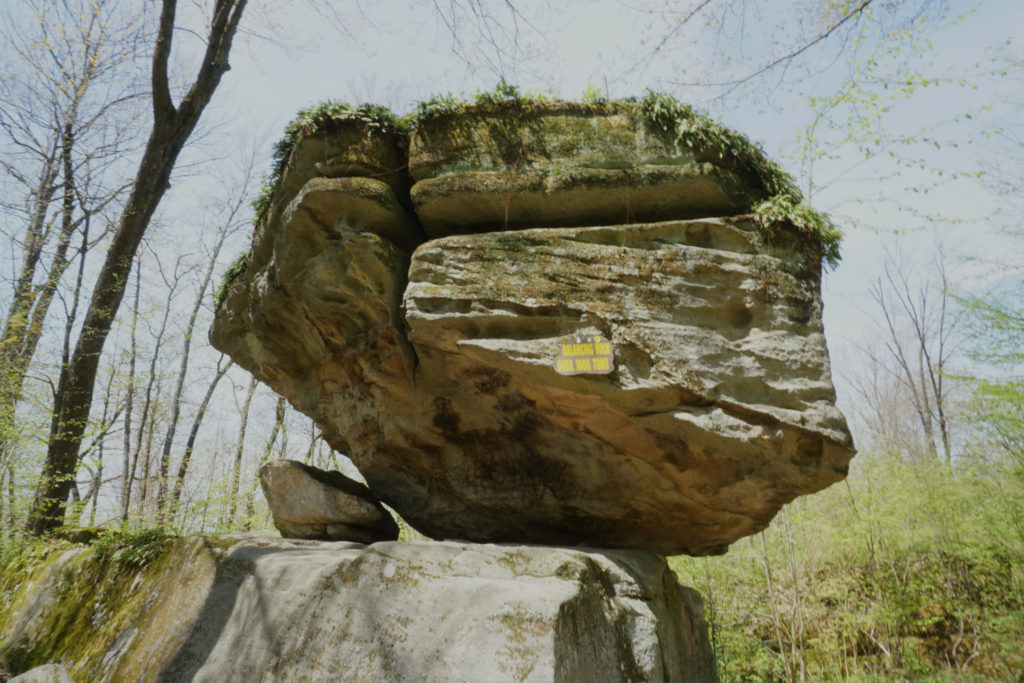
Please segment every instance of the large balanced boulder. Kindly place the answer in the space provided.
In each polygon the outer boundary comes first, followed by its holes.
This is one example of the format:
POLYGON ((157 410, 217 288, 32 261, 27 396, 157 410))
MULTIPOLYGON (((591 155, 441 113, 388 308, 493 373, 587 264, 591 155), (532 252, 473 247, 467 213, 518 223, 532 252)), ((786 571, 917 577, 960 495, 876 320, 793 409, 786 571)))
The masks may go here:
POLYGON ((424 542, 360 544, 258 538, 191 538, 170 540, 147 567, 125 568, 84 548, 55 552, 42 561, 36 553, 18 565, 37 564, 32 574, 0 578, 0 667, 16 673, 59 660, 77 681, 209 681, 313 681, 474 683, 508 681, 551 682, 599 681, 698 682, 715 680, 714 665, 700 599, 694 590, 680 586, 663 558, 648 552, 424 542))
MULTIPOLYGON (((366 195, 312 177, 286 202, 273 203, 258 229, 251 258, 218 307, 211 341, 317 421, 328 443, 351 458, 375 494, 421 532, 436 538, 643 548, 666 554, 723 552, 730 542, 764 528, 783 504, 842 479, 854 451, 845 420, 836 408, 821 320, 821 244, 791 223, 761 221, 749 212, 779 184, 758 174, 759 166, 670 135, 633 107, 597 112, 559 106, 546 109, 479 109, 430 121, 415 129, 410 145, 411 198, 379 203, 371 221, 363 209, 366 195), (416 245, 419 222, 433 238, 416 245)), ((285 165, 280 186, 287 185, 293 169, 285 165)))

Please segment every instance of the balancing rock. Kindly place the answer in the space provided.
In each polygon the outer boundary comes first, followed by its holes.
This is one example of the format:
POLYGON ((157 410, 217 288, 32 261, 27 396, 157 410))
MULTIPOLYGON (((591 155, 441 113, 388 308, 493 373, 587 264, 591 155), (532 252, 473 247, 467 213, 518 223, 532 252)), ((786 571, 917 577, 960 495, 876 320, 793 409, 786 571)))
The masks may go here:
POLYGON ((315 419, 329 445, 351 458, 375 495, 428 537, 475 541, 596 545, 699 555, 724 552, 730 542, 765 528, 783 504, 843 479, 854 451, 846 421, 837 409, 821 319, 821 244, 791 224, 765 225, 749 213, 772 185, 741 159, 680 141, 630 107, 595 113, 581 107, 475 109, 422 123, 407 142, 373 133, 326 140, 321 132, 299 139, 255 234, 249 263, 228 285, 211 333, 212 343, 315 419))

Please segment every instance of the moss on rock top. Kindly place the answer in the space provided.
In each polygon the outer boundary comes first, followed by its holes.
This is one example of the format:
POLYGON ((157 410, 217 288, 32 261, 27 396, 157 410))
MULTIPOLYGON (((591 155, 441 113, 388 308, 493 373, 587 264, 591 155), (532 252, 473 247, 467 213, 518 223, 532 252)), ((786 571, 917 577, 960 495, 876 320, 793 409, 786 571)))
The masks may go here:
POLYGON ((809 246, 818 246, 825 264, 833 266, 838 262, 841 233, 830 219, 805 203, 794 179, 748 138, 667 94, 649 91, 641 98, 607 99, 590 90, 581 101, 567 101, 539 92, 523 93, 516 86, 501 82, 494 90, 478 93, 468 99, 450 94, 435 95, 418 103, 410 114, 399 117, 385 107, 371 104, 352 105, 346 102, 328 101, 302 109, 286 127, 284 136, 274 145, 272 167, 254 204, 257 222, 271 206, 274 190, 281 180, 293 151, 301 139, 346 125, 356 125, 366 137, 388 135, 404 148, 415 130, 448 125, 454 117, 468 120, 505 117, 527 121, 545 115, 605 116, 623 114, 643 122, 700 158, 749 176, 763 189, 766 199, 756 204, 752 212, 768 232, 781 224, 789 224, 805 235, 809 246))

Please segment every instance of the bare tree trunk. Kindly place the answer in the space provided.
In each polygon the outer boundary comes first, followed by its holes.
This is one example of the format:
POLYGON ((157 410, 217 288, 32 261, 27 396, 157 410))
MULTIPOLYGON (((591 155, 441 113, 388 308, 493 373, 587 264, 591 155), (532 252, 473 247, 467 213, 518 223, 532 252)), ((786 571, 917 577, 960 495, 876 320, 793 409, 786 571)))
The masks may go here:
POLYGON ((13 480, 14 443, 13 439, 0 438, 0 526, 3 526, 6 535, 13 530, 14 524, 14 501, 12 497, 7 506, 7 512, 6 521, 3 513, 3 484, 5 477, 9 476, 13 480))
POLYGON ((728 680, 727 660, 723 655, 720 643, 720 635, 721 629, 717 596, 709 567, 709 557, 701 557, 704 576, 704 584, 701 588, 705 604, 711 649, 712 649, 715 680, 728 680))
MULTIPOLYGON (((288 426, 285 420, 285 412, 287 404, 282 396, 278 403, 277 409, 279 413, 277 419, 277 423, 280 427, 280 441, 278 449, 278 459, 286 459, 288 454, 288 426)), ((269 461, 269 452, 264 462, 269 461)))
POLYGON ((31 192, 32 200, 32 207, 24 241, 22 263, 16 282, 2 338, 6 342, 12 338, 11 327, 22 326, 27 318, 27 306, 31 306, 30 292, 48 235, 46 228, 46 217, 52 200, 57 188, 55 182, 61 167, 58 155, 60 148, 60 138, 55 135, 52 140, 37 181, 31 192))
POLYGON ((244 442, 250 410, 251 401, 257 386, 257 379, 252 376, 241 411, 241 420, 237 440, 237 446, 235 454, 229 493, 229 508, 225 525, 229 527, 233 525, 236 514, 244 448, 244 442))
MULTIPOLYGON (((871 289, 871 294, 882 314, 886 333, 886 350, 896 369, 887 371, 909 394, 910 403, 920 425, 928 455, 934 459, 941 456, 947 466, 951 464, 950 430, 948 416, 950 397, 945 381, 951 352, 949 348, 957 323, 947 315, 948 279, 940 250, 936 263, 939 290, 937 303, 933 298, 934 283, 926 280, 914 289, 904 267, 889 261, 883 274, 871 289)), ((886 368, 886 363, 877 357, 871 357, 875 365, 886 368)))
POLYGON ((800 681, 806 680, 806 661, 804 647, 804 614, 802 601, 803 591, 801 584, 801 568, 806 565, 806 561, 797 561, 796 550, 790 520, 791 508, 781 511, 782 525, 785 536, 791 583, 790 626, 791 637, 790 648, 791 656, 800 681))
MULTIPOLYGON (((92 442, 83 450, 79 469, 86 469, 89 473, 88 482, 89 486, 84 496, 77 500, 77 505, 72 507, 72 523, 77 523, 88 506, 92 502, 92 511, 90 525, 94 523, 95 515, 95 504, 102 481, 103 451, 106 439, 120 414, 120 408, 116 408, 112 416, 110 414, 111 382, 108 382, 103 401, 103 409, 98 431, 94 436, 92 442), (85 459, 95 450, 98 455, 95 471, 85 459)), ((76 473, 76 490, 78 485, 76 473)))
MULTIPOLYGON (((923 345, 925 358, 929 370, 928 377, 932 392, 936 399, 936 414, 945 463, 947 467, 951 467, 951 451, 946 406, 946 392, 944 385, 947 358, 946 349, 952 325, 947 320, 947 305, 949 294, 947 274, 941 251, 936 261, 941 290, 938 317, 937 353, 933 359, 927 345, 923 345)), ((919 329, 919 336, 924 336, 924 331, 919 329)))
POLYGON ((130 507, 130 500, 134 477, 134 473, 131 464, 131 431, 134 394, 135 367, 137 354, 136 335, 141 286, 141 261, 136 274, 136 282, 130 329, 128 381, 125 404, 125 413, 123 423, 123 442, 122 465, 123 481, 121 501, 121 521, 127 521, 130 507))
MULTIPOLYGON (((0 380, 0 417, 5 417, 12 425, 17 402, 20 398, 26 375, 42 334, 44 322, 58 284, 68 265, 67 252, 75 225, 73 215, 75 199, 74 176, 72 168, 72 151, 74 143, 74 133, 71 123, 66 123, 61 138, 60 159, 64 182, 60 232, 57 243, 57 249, 43 285, 37 290, 31 288, 44 244, 48 239, 41 224, 31 225, 23 267, 18 279, 9 314, 0 337, 0 366, 3 370, 0 380)), ((55 190, 49 168, 44 170, 41 191, 49 193, 48 202, 55 190)), ((32 217, 33 222, 46 220, 46 205, 39 206, 37 201, 37 208, 32 217)), ((0 440, 7 440, 4 430, 0 430, 0 440)))
POLYGON ((55 139, 49 159, 43 167, 33 193, 34 202, 24 242, 22 264, 16 281, 10 306, 0 338, 0 417, 4 429, 0 436, 0 449, 12 439, 5 430, 13 425, 15 408, 24 380, 24 370, 28 364, 24 358, 25 345, 23 341, 28 330, 34 298, 32 285, 46 239, 45 226, 49 205, 56 190, 54 183, 59 167, 57 156, 58 143, 55 139))
MULTIPOLYGON (((153 403, 154 387, 157 383, 157 367, 163 342, 172 308, 172 301, 174 293, 180 280, 180 275, 176 271, 173 280, 169 282, 164 278, 169 287, 168 296, 159 327, 156 335, 148 369, 147 381, 131 466, 132 480, 134 481, 140 457, 143 453, 143 441, 148 438, 143 463, 143 474, 140 484, 140 505, 144 506, 146 501, 149 488, 148 483, 150 464, 150 455, 152 443, 152 432, 154 428, 154 417, 151 413, 153 403)), ((156 393, 159 395, 159 387, 156 393)))
MULTIPOLYGON (((103 470, 103 460, 105 439, 101 438, 98 443, 97 454, 97 467, 95 475, 95 482, 93 486, 91 508, 89 518, 89 526, 93 526, 95 523, 99 489, 102 484, 103 470)), ((104 398, 102 420, 106 425, 113 382, 108 382, 104 398)))
POLYGON ((163 511, 162 524, 172 521, 179 504, 199 429, 201 425, 216 387, 233 363, 230 359, 223 367, 219 364, 223 358, 223 354, 218 361, 217 371, 210 383, 193 421, 179 467, 177 472, 169 501, 163 511))
MULTIPOLYGON (((152 463, 153 442, 156 430, 156 412, 152 411, 149 417, 148 426, 146 430, 146 443, 144 452, 139 505, 144 517, 149 516, 145 514, 146 506, 150 496, 151 469, 152 463)), ((160 391, 159 382, 156 390, 158 395, 160 391)))
POLYGON ((153 126, 129 196, 103 263, 71 362, 62 369, 55 398, 48 449, 29 517, 28 529, 37 536, 61 524, 72 478, 77 466, 82 437, 87 423, 100 355, 122 300, 134 255, 157 207, 169 185, 170 176, 182 148, 189 137, 227 69, 231 45, 247 0, 215 0, 206 49, 197 77, 176 107, 171 96, 168 71, 177 5, 176 0, 163 0, 152 65, 153 126))
POLYGON ((310 441, 304 460, 305 464, 313 464, 317 443, 321 436, 317 432, 316 423, 311 419, 309 420, 310 430, 310 441))
MULTIPOLYGON (((275 423, 265 448, 263 456, 258 464, 257 469, 271 460, 274 444, 280 432, 283 445, 286 440, 286 432, 284 425, 286 406, 286 401, 283 396, 279 396, 276 403, 275 414, 275 423)), ((243 527, 247 530, 252 529, 252 521, 255 511, 255 493, 257 486, 255 480, 248 490, 246 502, 246 514, 243 527)))
POLYGON ((241 209, 247 194, 244 187, 239 193, 239 200, 232 208, 220 231, 197 294, 184 333, 182 354, 173 395, 171 399, 171 413, 169 423, 163 440, 159 472, 159 487, 157 501, 157 509, 161 511, 165 508, 171 453, 180 416, 181 400, 189 365, 191 344, 197 318, 211 281, 218 257, 238 213, 241 209))
POLYGON ((787 681, 795 680, 791 658, 787 656, 784 640, 787 636, 782 622, 778 600, 776 593, 776 586, 771 569, 764 530, 759 533, 761 544, 761 550, 760 557, 767 588, 775 632, 775 637, 778 647, 779 656, 782 661, 787 681))

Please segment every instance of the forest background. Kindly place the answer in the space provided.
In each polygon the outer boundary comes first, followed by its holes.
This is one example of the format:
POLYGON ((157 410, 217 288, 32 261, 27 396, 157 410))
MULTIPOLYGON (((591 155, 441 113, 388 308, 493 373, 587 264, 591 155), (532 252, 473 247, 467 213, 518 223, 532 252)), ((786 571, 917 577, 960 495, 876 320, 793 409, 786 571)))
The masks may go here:
MULTIPOLYGON (((526 96, 594 100, 668 91, 751 137, 793 174, 812 205, 831 214, 845 232, 842 264, 824 277, 825 324, 840 405, 850 420, 859 450, 848 481, 792 503, 763 534, 740 541, 722 558, 672 558, 672 565, 704 598, 722 680, 1019 678, 1024 668, 1024 280, 1024 235, 1019 227, 1024 167, 1024 6, 1012 0, 973 3, 936 0, 751 0, 554 2, 454 1, 245 5, 227 71, 173 167, 169 187, 142 238, 103 349, 69 489, 66 523, 121 528, 127 539, 155 526, 171 534, 271 528, 254 472, 267 458, 288 457, 359 476, 344 456, 328 449, 312 423, 207 345, 215 289, 234 258, 248 246, 255 198, 270 167, 271 148, 297 110, 326 99, 382 104, 403 115, 434 94, 471 95, 509 83, 526 96)), ((157 109, 151 68, 164 5, 103 0, 9 0, 0 11, 0 323, 0 526, 5 554, 20 547, 52 441, 54 409, 98 279, 131 193, 157 109)), ((203 65, 218 7, 239 5, 222 1, 179 6, 165 74, 170 100, 180 104, 203 65)))

